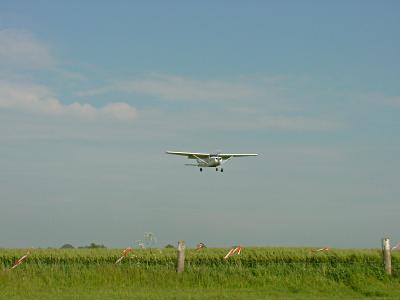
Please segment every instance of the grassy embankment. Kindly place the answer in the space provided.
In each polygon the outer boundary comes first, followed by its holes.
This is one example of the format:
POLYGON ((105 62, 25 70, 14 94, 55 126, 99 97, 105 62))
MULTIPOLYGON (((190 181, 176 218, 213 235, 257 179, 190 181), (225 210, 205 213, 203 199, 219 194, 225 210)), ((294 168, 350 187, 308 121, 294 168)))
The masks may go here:
POLYGON ((228 249, 207 249, 197 252, 193 250, 187 251, 186 269, 184 274, 177 275, 174 266, 177 253, 173 250, 136 250, 119 265, 113 265, 120 255, 120 250, 99 249, 65 250, 32 250, 32 254, 24 264, 11 271, 6 271, 16 259, 23 255, 26 251, 17 249, 0 249, 0 299, 18 299, 22 298, 39 299, 93 299, 106 298, 167 299, 263 299, 267 298, 278 299, 400 299, 400 253, 393 253, 394 276, 390 277, 386 276, 383 270, 380 250, 334 250, 324 253, 311 253, 308 249, 270 248, 246 248, 240 256, 230 258, 226 261, 222 258, 228 249))

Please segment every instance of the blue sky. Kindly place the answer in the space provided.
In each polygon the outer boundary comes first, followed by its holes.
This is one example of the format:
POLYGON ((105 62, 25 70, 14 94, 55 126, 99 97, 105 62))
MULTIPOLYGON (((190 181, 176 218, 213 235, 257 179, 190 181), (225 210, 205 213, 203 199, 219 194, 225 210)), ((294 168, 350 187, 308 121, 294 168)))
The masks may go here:
POLYGON ((155 233, 161 246, 184 238, 190 246, 202 242, 212 246, 246 245, 287 246, 376 247, 383 235, 399 241, 397 214, 400 210, 399 195, 400 63, 399 54, 400 6, 397 1, 341 1, 333 3, 310 1, 255 1, 245 4, 238 1, 204 1, 200 3, 119 1, 115 4, 97 1, 78 2, 36 1, 0 1, 0 170, 0 237, 0 247, 56 247, 68 242, 76 246, 98 241, 112 247, 132 246, 147 230, 155 233), (261 153, 258 158, 238 159, 228 163, 223 174, 210 170, 203 172, 184 166, 185 158, 165 156, 164 150, 247 152, 261 153))

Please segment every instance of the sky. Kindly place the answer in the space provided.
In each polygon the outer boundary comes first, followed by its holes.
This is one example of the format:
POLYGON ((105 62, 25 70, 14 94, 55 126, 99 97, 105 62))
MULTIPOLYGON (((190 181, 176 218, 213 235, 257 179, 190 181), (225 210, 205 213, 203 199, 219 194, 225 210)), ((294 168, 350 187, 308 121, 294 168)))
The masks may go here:
POLYGON ((111 247, 133 246, 147 232, 154 232, 159 248, 184 239, 191 248, 201 241, 210 246, 322 246, 354 248, 380 247, 381 237, 390 237, 394 243, 400 240, 398 217, 400 210, 400 79, 400 3, 395 1, 200 1, 21 1, 0 1, 0 247, 59 247, 66 242, 78 247, 94 242, 111 247), (185 166, 187 158, 165 155, 166 150, 205 152, 236 152, 259 153, 258 157, 234 159, 224 166, 224 173, 185 166))

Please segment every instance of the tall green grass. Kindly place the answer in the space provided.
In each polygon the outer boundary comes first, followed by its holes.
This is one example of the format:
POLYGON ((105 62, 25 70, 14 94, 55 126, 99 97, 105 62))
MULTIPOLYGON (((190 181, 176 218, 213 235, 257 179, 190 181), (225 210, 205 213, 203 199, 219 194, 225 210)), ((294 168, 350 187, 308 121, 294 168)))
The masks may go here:
POLYGON ((118 265, 114 264, 121 254, 121 249, 79 249, 65 250, 33 249, 27 261, 12 271, 7 271, 14 261, 27 252, 23 249, 0 249, 0 295, 0 299, 78 299, 120 298, 145 299, 263 299, 269 297, 276 299, 400 299, 400 280, 399 275, 400 255, 393 251, 394 276, 389 277, 383 271, 381 251, 374 249, 368 250, 336 249, 326 252, 313 253, 304 248, 245 248, 241 255, 224 260, 223 257, 229 249, 206 249, 199 251, 189 249, 186 254, 186 264, 185 273, 178 275, 175 271, 176 251, 172 249, 158 249, 136 250, 118 265))
MULTIPOLYGON (((196 266, 205 266, 238 265, 246 267, 254 267, 262 265, 277 264, 327 264, 329 265, 348 264, 382 265, 382 254, 380 250, 376 249, 357 250, 349 249, 334 249, 327 252, 312 252, 306 248, 245 248, 241 254, 230 258, 226 260, 223 258, 229 249, 217 248, 210 248, 197 251, 189 248, 186 252, 186 264, 196 266)), ((121 250, 117 249, 70 249, 66 250, 56 249, 33 249, 26 263, 51 264, 93 264, 114 263, 121 255, 121 250)), ((172 249, 155 249, 135 250, 122 261, 123 264, 158 265, 174 265, 176 260, 176 250, 172 249)), ((26 253, 27 249, 0 249, 0 265, 6 266, 11 264, 20 257, 26 253)), ((393 251, 392 258, 394 269, 397 270, 400 263, 400 251, 393 251)))

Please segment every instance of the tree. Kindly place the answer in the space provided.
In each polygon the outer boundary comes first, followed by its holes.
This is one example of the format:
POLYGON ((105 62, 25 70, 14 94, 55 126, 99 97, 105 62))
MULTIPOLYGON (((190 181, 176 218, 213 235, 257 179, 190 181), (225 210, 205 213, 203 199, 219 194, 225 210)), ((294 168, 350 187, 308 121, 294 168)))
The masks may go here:
POLYGON ((103 248, 107 248, 103 245, 97 244, 93 242, 91 243, 89 244, 91 245, 85 246, 81 246, 78 248, 87 248, 92 249, 103 248))
POLYGON ((70 244, 67 243, 67 244, 62 245, 61 248, 62 249, 74 249, 74 247, 70 244))
POLYGON ((88 247, 89 248, 105 248, 105 246, 103 245, 97 244, 92 242, 88 247))

